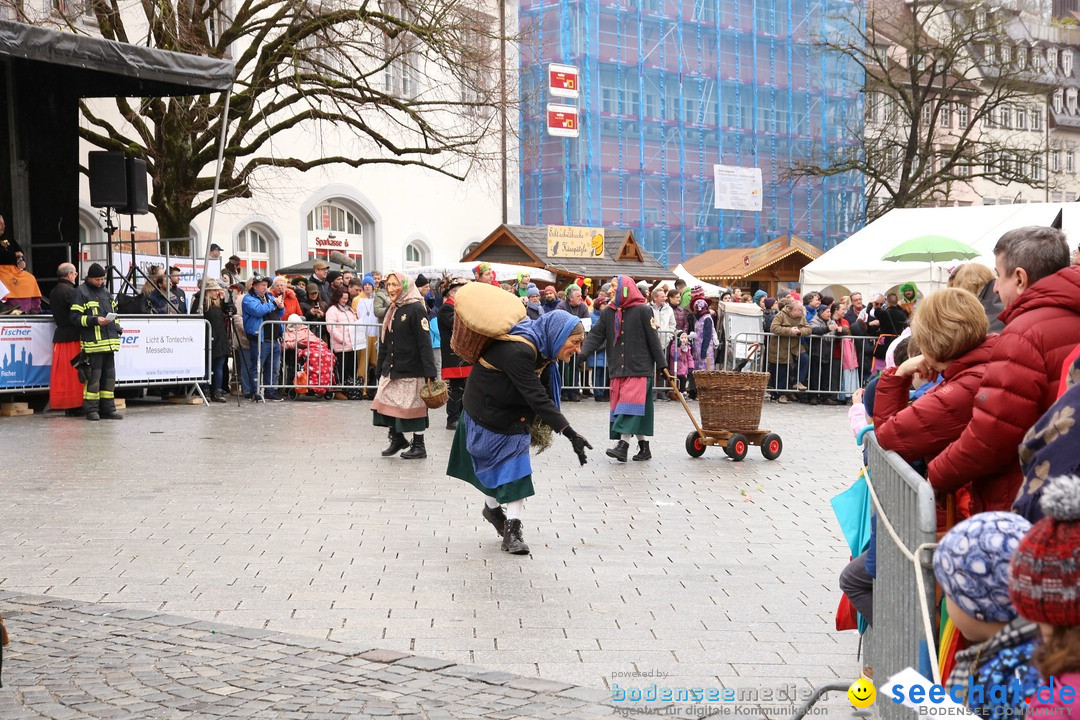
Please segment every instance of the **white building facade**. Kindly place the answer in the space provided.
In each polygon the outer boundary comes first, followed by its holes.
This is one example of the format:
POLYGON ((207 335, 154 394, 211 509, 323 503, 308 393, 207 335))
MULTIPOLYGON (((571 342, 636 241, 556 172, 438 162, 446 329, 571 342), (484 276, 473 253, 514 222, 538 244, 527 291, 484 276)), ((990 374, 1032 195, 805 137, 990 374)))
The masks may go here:
MULTIPOLYGON (((211 235, 210 211, 198 215, 191 225, 194 252, 201 257, 210 242, 223 247, 223 258, 236 254, 242 259, 242 276, 274 273, 277 269, 337 251, 353 258, 361 271, 400 269, 457 262, 470 244, 480 241, 504 221, 504 193, 506 198, 506 222, 520 222, 518 154, 513 131, 518 119, 512 110, 505 123, 508 129, 506 183, 504 188, 498 163, 476 164, 463 182, 428 168, 391 164, 368 164, 356 169, 343 164, 323 166, 305 171, 277 168, 257 170, 250 197, 231 199, 218 205, 211 235)), ((327 157, 372 152, 360 139, 336 128, 322 128, 317 136, 303 125, 274 137, 272 153, 278 157, 310 158, 314 151, 327 157)), ((437 77, 438 71, 408 75, 399 62, 391 62, 384 72, 386 92, 423 96, 425 83, 456 87, 454 78, 437 77)), ((82 176, 80 192, 80 238, 97 247, 83 257, 102 257, 106 237, 101 210, 91 207, 88 179, 82 176)), ((64 17, 82 32, 93 33, 96 27, 92 13, 68 12, 64 17)), ((517 56, 509 42, 506 61, 507 83, 511 97, 516 93, 517 56)), ((157 231, 153 215, 135 216, 137 239, 157 231)), ((60 24, 55 0, 51 11, 46 3, 30 21, 60 24)), ((111 100, 94 101, 93 109, 123 125, 111 100)), ((517 16, 515 5, 506 4, 507 35, 514 36, 517 16)), ((97 149, 83 141, 80 160, 87 166, 87 152, 97 149)), ((113 221, 125 231, 130 230, 128 217, 113 221)), ((485 140, 497 149, 501 139, 496 135, 485 140)))

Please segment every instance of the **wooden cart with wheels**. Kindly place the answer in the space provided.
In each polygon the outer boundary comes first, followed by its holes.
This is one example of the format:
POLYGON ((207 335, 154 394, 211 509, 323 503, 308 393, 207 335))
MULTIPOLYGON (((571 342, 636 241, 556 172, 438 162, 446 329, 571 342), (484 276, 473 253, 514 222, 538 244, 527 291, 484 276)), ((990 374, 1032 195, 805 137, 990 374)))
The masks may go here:
POLYGON ((757 428, 768 377, 767 373, 749 373, 721 371, 695 371, 699 402, 702 408, 702 419, 700 423, 681 393, 673 377, 665 370, 665 375, 695 428, 686 438, 685 449, 692 458, 701 457, 708 446, 718 446, 734 461, 739 462, 745 458, 751 445, 759 446, 766 460, 776 460, 782 454, 783 442, 779 435, 769 430, 757 428))

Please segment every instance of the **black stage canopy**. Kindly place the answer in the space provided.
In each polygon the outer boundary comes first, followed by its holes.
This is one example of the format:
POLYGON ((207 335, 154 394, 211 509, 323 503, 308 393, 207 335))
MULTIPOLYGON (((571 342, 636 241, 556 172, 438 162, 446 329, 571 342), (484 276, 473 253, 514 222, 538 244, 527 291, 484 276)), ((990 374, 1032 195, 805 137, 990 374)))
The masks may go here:
POLYGON ((79 100, 83 98, 128 97, 153 97, 203 94, 230 90, 236 72, 232 62, 122 43, 8 21, 0 20, 0 97, 5 105, 0 112, 0 125, 5 141, 0 148, 0 213, 7 219, 8 231, 26 250, 34 274, 42 281, 54 280, 56 267, 69 256, 76 257, 79 237, 79 100))

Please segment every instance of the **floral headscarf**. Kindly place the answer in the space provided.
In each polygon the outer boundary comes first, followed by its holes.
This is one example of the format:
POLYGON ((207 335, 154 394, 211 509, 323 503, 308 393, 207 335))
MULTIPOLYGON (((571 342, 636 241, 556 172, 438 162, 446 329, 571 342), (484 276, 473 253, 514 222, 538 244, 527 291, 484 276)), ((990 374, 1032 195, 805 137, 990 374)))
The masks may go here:
POLYGON ((407 275, 399 271, 390 271, 384 276, 387 281, 392 275, 401 282, 402 288, 395 300, 393 300, 384 318, 379 341, 384 341, 387 332, 392 332, 392 321, 397 309, 414 302, 423 302, 423 298, 407 275))
POLYGON ((636 285, 632 277, 625 275, 617 275, 615 279, 614 295, 609 305, 615 310, 615 323, 614 327, 615 341, 621 336, 623 310, 638 305, 644 305, 646 300, 636 285))

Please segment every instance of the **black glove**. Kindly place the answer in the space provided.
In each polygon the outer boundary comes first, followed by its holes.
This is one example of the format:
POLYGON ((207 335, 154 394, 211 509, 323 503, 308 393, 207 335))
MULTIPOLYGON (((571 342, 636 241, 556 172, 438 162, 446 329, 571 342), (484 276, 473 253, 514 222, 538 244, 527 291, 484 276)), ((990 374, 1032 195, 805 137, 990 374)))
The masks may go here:
POLYGON ((581 466, 585 465, 588 460, 584 451, 587 447, 590 451, 593 447, 586 439, 575 432, 571 427, 567 426, 561 433, 571 441, 573 449, 577 456, 581 466))

